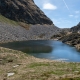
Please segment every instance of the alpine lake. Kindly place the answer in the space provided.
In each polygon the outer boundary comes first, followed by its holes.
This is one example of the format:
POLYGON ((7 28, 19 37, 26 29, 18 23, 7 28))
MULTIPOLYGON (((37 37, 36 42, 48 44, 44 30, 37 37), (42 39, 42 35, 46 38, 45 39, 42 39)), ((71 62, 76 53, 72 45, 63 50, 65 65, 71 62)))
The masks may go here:
POLYGON ((1 43, 0 46, 3 47, 12 49, 21 51, 33 56, 39 58, 47 59, 60 61, 73 62, 80 62, 80 52, 78 51, 77 50, 75 47, 73 47, 61 42, 62 41, 48 40, 31 40, 27 41, 19 41, 15 42, 1 43))

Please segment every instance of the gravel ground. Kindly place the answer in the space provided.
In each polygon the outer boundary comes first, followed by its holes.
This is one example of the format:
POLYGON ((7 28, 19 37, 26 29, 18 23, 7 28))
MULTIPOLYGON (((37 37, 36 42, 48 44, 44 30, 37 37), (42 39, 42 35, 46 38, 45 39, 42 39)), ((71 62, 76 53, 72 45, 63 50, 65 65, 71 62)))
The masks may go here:
POLYGON ((60 30, 60 29, 53 25, 34 25, 30 26, 29 30, 27 30, 24 28, 20 26, 14 26, 3 23, 0 22, 0 42, 16 41, 30 40, 44 39, 50 39, 52 35, 57 34, 60 30))

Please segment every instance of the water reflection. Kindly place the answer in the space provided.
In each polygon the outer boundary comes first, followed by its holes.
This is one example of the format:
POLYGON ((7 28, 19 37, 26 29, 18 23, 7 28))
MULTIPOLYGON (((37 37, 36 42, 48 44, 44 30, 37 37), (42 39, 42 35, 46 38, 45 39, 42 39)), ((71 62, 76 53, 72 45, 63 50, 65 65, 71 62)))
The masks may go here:
POLYGON ((65 44, 59 41, 45 40, 35 40, 37 41, 31 40, 33 41, 27 41, 13 42, 2 44, 0 44, 0 46, 13 49, 22 51, 30 54, 31 55, 32 55, 39 58, 44 58, 54 60, 60 60, 58 61, 62 60, 60 61, 64 60, 62 61, 75 62, 80 62, 80 52, 78 52, 75 48, 65 44))
POLYGON ((48 44, 46 40, 45 43, 44 42, 43 44, 44 40, 41 44, 40 41, 36 41, 30 40, 32 41, 24 41, 12 42, 0 44, 0 46, 12 49, 17 50, 18 50, 28 53, 50 53, 52 51, 52 47, 48 45, 49 43, 48 41, 48 44), (47 44, 46 45, 46 43, 47 43, 47 44))

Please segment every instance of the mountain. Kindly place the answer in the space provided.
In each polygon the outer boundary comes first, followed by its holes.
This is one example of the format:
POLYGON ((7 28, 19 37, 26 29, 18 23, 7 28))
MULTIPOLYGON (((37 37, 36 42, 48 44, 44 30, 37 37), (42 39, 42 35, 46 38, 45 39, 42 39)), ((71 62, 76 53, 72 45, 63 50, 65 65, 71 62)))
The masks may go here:
POLYGON ((51 39, 52 36, 59 33, 61 30, 60 28, 56 27, 53 23, 39 8, 40 7, 37 7, 33 0, 0 0, 0 42, 4 42, 19 41, 34 40, 47 40, 51 39))
POLYGON ((33 0, 0 0, 0 14, 6 17, 6 18, 10 18, 9 19, 21 22, 24 22, 30 24, 49 24, 50 25, 54 23, 40 10, 40 9, 34 2, 33 0))
POLYGON ((80 51, 80 21, 75 27, 74 25, 71 29, 70 27, 70 32, 67 33, 69 34, 65 34, 67 35, 61 37, 60 40, 65 43, 75 47, 76 49, 80 51))
POLYGON ((80 21, 78 24, 70 29, 72 32, 76 32, 80 31, 80 21))

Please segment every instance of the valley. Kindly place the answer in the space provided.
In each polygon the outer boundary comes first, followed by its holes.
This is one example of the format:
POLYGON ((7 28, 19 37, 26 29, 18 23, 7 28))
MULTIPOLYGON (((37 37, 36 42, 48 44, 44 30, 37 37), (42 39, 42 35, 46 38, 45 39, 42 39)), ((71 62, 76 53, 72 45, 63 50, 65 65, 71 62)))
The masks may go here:
MULTIPOLYGON (((63 25, 68 27, 68 24, 72 25, 71 24, 71 22, 66 20, 66 13, 64 13, 64 12, 68 11, 64 8, 67 8, 69 12, 70 12, 65 0, 63 2, 65 3, 66 7, 62 4, 58 4, 60 5, 58 6, 63 5, 62 8, 59 8, 56 6, 47 1, 49 3, 46 3, 42 1, 45 4, 42 4, 41 1, 40 1, 38 5, 43 7, 39 7, 35 4, 34 0, 0 0, 0 80, 80 80, 80 21, 77 25, 70 28, 64 28, 59 28, 60 25, 57 27, 55 24, 61 24, 61 22, 66 25, 63 25), (56 13, 57 9, 62 9, 58 13, 58 16, 56 13), (51 13, 51 15, 47 15, 54 18, 51 18, 51 19, 46 15, 51 13), (65 11, 62 13, 62 10, 65 11), (60 15, 64 15, 61 17, 60 16, 60 15), (43 9, 44 11, 44 12, 42 11, 43 9), (61 18, 63 18, 64 16, 64 19, 61 18)), ((68 13, 67 19, 68 18, 73 19, 73 16, 75 19, 77 23, 77 21, 79 16, 74 16, 68 13)), ((75 11, 75 14, 79 14, 79 11, 75 11)))

